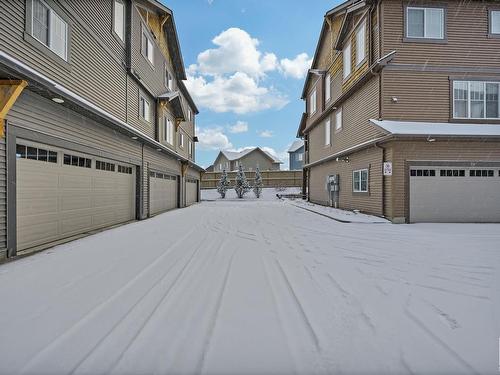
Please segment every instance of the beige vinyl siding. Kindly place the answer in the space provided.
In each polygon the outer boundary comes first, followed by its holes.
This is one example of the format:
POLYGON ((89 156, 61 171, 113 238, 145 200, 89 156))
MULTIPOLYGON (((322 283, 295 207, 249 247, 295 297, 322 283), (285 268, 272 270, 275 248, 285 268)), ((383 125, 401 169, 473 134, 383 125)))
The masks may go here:
POLYGON ((155 137, 155 118, 154 113, 156 105, 152 97, 142 90, 133 78, 127 76, 128 84, 128 94, 127 98, 128 106, 128 111, 127 118, 128 124, 139 130, 143 133, 154 139, 155 137), (149 123, 140 117, 139 110, 140 109, 139 98, 140 93, 146 96, 146 98, 150 101, 151 111, 151 122, 149 123))
POLYGON ((438 5, 445 5, 445 11, 447 42, 439 44, 411 42, 403 42, 404 28, 404 10, 403 6, 406 2, 399 0, 383 0, 383 55, 396 49, 397 53, 392 63, 437 65, 444 66, 469 67, 473 68, 484 67, 498 68, 498 61, 500 57, 500 39, 488 38, 488 6, 499 6, 497 1, 441 1, 438 5))
POLYGON ((6 206, 7 184, 6 161, 6 150, 5 137, 0 140, 0 260, 6 256, 6 244, 7 222, 7 210, 6 206))
POLYGON ((392 200, 390 203, 393 212, 388 215, 391 217, 407 217, 407 188, 408 178, 405 163, 409 160, 413 161, 417 160, 470 161, 500 161, 500 142, 496 141, 475 141, 467 140, 459 141, 439 140, 439 139, 434 142, 418 141, 400 141, 391 143, 390 146, 393 150, 393 175, 391 179, 391 190, 392 200))
POLYGON ((325 205, 329 205, 329 197, 326 188, 326 178, 330 175, 339 174, 340 178, 340 197, 339 202, 340 208, 349 210, 358 209, 364 212, 379 215, 383 215, 382 204, 382 150, 373 147, 368 149, 349 155, 349 163, 332 161, 310 168, 310 189, 309 196, 311 201, 317 203, 325 205), (368 193, 353 193, 352 184, 352 171, 361 169, 369 169, 368 193))
MULTIPOLYGON (((69 65, 60 63, 41 52, 23 38, 25 27, 25 0, 13 0, 11 1, 0 1, 0 49, 25 63, 36 70, 71 90, 122 120, 125 120, 125 114, 126 108, 123 99, 126 95, 125 82, 125 68, 116 56, 102 47, 94 33, 90 33, 80 20, 72 15, 71 9, 67 8, 65 14, 71 22, 69 34, 70 42, 68 47, 69 65)), ((65 3, 58 3, 61 8, 65 9, 65 3)), ((108 31, 111 32, 111 24, 108 31)))

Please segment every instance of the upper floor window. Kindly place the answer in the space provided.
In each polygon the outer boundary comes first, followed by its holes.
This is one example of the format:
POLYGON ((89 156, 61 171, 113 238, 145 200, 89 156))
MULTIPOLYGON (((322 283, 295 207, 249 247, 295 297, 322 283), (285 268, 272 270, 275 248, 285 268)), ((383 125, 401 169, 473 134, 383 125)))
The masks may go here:
POLYGON ((440 39, 444 39, 444 9, 442 8, 406 7, 406 19, 407 23, 406 36, 407 38, 440 39))
POLYGON ((329 72, 325 77, 325 101, 328 102, 331 98, 331 76, 329 72))
POLYGON ((499 35, 500 37, 500 10, 491 10, 490 13, 490 34, 495 35, 499 35))
POLYGON ((64 60, 67 60, 67 45, 68 25, 61 17, 42 0, 32 0, 32 36, 64 60))
POLYGON ((113 26, 115 34, 123 41, 124 41, 125 29, 125 8, 124 3, 120 0, 115 0, 114 3, 114 24, 113 26))
POLYGON ((146 59, 153 65, 154 65, 154 55, 153 42, 151 38, 146 31, 146 30, 143 29, 142 33, 141 52, 146 59))
POLYGON ((150 103, 145 97, 141 95, 140 98, 140 106, 139 110, 140 116, 143 119, 148 122, 151 122, 151 107, 150 103))
POLYGON ((184 146, 184 135, 181 131, 179 134, 179 146, 183 148, 184 146))
POLYGON ((188 121, 192 121, 192 112, 190 108, 188 108, 188 121))
POLYGON ((316 109, 317 102, 317 98, 316 89, 314 89, 309 98, 309 111, 310 115, 314 114, 316 112, 317 108, 316 109))
POLYGON ((190 157, 192 156, 193 152, 193 147, 192 142, 190 139, 188 142, 188 152, 190 157))
POLYGON ((169 117, 165 117, 164 122, 164 137, 165 141, 172 145, 173 145, 174 127, 172 122, 169 117))
POLYGON ((165 86, 169 89, 167 90, 173 91, 173 77, 171 73, 170 73, 168 69, 165 69, 165 86))
POLYGON ((342 107, 335 112, 335 130, 337 131, 342 129, 342 107))
POLYGON ((465 119, 500 119, 500 103, 499 99, 500 87, 500 82, 466 81, 453 81, 453 117, 465 119))
POLYGON ((356 66, 360 64, 365 60, 366 54, 366 27, 364 22, 363 22, 356 32, 356 66))
POLYGON ((331 121, 329 117, 325 122, 325 146, 326 146, 330 145, 331 141, 331 121))
POLYGON ((343 52, 343 77, 344 79, 348 77, 351 73, 351 42, 350 42, 344 47, 343 52))
POLYGON ((303 153, 298 153, 296 156, 296 160, 299 161, 303 161, 303 153))

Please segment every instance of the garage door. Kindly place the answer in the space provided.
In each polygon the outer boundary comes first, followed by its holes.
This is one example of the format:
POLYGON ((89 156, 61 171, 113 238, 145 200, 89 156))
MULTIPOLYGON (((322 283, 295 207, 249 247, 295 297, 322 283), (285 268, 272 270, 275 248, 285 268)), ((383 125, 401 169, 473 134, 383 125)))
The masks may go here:
POLYGON ((198 198, 198 180, 194 179, 187 178, 186 181, 186 203, 188 206, 193 204, 197 202, 198 198))
POLYGON ((177 177, 166 173, 156 172, 150 172, 150 206, 151 214, 155 214, 178 207, 178 194, 177 177))
POLYGON ((411 167, 410 172, 410 222, 500 222, 500 168, 480 168, 430 167, 411 167))
POLYGON ((29 142, 18 141, 16 149, 17 159, 16 163, 17 175, 16 191, 17 197, 17 249, 21 250, 92 230, 135 219, 135 168, 130 165, 58 148, 29 142))

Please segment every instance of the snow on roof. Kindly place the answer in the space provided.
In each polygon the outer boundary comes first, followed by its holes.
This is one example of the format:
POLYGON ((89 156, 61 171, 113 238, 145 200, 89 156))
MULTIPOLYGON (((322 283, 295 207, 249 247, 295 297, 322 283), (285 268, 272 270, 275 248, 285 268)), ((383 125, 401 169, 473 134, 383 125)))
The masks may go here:
POLYGON ((304 141, 299 139, 299 140, 294 141, 293 143, 288 150, 289 154, 290 152, 294 152, 296 151, 303 146, 304 146, 304 141))
POLYGON ((401 121, 379 120, 370 119, 371 122, 389 133, 396 135, 442 136, 500 136, 500 125, 484 124, 443 123, 427 122, 411 122, 401 121))
POLYGON ((257 149, 258 149, 264 153, 273 160, 274 163, 282 163, 281 161, 277 159, 270 153, 261 149, 258 147, 254 147, 252 148, 248 148, 243 150, 239 152, 231 151, 221 151, 224 156, 230 161, 233 161, 241 159, 244 156, 257 149))

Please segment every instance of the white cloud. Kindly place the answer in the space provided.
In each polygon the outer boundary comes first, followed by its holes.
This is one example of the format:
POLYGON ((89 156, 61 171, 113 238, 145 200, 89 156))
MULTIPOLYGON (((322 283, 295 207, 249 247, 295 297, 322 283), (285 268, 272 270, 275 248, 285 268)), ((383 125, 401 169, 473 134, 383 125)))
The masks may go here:
POLYGON ((242 114, 270 109, 280 109, 285 106, 288 102, 287 98, 272 88, 259 86, 257 81, 246 74, 241 72, 238 72, 228 77, 216 76, 210 81, 201 76, 189 76, 186 85, 189 91, 197 104, 218 113, 227 112, 233 112, 238 114, 242 114))
POLYGON ((259 131, 259 136, 265 138, 269 138, 273 137, 274 134, 273 133, 271 130, 264 130, 260 132, 259 131))
POLYGON ((248 123, 243 121, 237 121, 235 125, 229 126, 229 132, 234 134, 247 132, 248 130, 248 123))
POLYGON ((215 127, 213 128, 197 128, 196 132, 199 139, 199 144, 198 148, 201 150, 222 150, 232 148, 233 146, 229 139, 223 132, 223 127, 215 127))
POLYGON ((246 73, 250 77, 257 78, 262 77, 266 72, 276 70, 278 66, 278 61, 276 56, 272 53, 263 53, 258 50, 259 42, 257 39, 253 38, 245 31, 239 28, 229 28, 215 37, 212 41, 217 47, 212 49, 205 50, 198 55, 196 68, 199 73, 205 75, 213 75, 232 74, 238 72, 246 73))
POLYGON ((280 64, 280 68, 285 76, 300 79, 304 78, 306 74, 312 63, 312 59, 310 59, 306 53, 302 53, 298 55, 292 60, 287 58, 281 59, 280 64))

